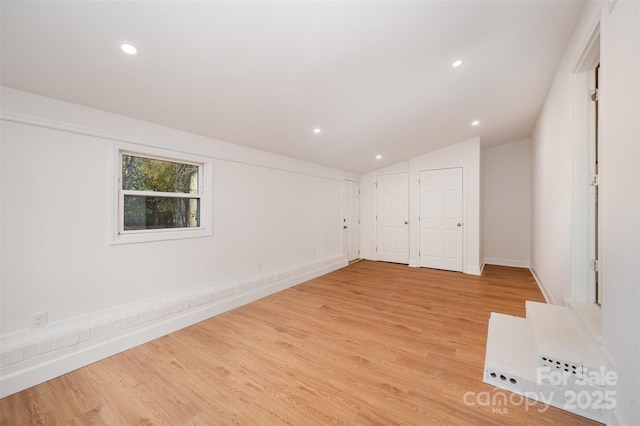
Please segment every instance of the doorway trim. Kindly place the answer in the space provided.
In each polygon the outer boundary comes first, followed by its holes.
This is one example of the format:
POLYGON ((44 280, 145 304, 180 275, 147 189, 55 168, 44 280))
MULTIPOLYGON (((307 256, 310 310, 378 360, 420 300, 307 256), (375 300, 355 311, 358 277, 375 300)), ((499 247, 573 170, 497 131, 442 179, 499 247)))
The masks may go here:
POLYGON ((600 20, 594 22, 592 34, 585 46, 582 54, 576 63, 573 74, 573 133, 574 166, 573 171, 571 248, 572 273, 571 277, 572 299, 585 302, 596 302, 595 282, 596 273, 593 269, 593 259, 601 259, 600 253, 596 251, 596 239, 601 233, 601 222, 596 229, 596 204, 598 217, 602 207, 596 203, 595 190, 591 184, 595 171, 596 136, 595 105, 589 98, 589 93, 595 85, 595 70, 600 58, 600 20))

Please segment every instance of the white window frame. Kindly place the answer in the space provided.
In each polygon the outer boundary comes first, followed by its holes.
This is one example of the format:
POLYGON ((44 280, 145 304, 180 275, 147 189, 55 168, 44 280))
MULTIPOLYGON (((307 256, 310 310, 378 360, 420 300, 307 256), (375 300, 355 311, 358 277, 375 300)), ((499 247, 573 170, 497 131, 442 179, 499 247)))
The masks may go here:
POLYGON ((212 159, 206 157, 132 144, 116 144, 114 148, 112 169, 113 173, 113 199, 111 244, 123 244, 205 237, 212 236, 212 216, 211 212, 212 198, 212 186, 213 164, 212 159), (122 189, 122 155, 130 155, 134 156, 194 165, 199 166, 198 185, 198 193, 194 194, 170 193, 147 191, 130 191, 122 189), (132 194, 145 196, 181 197, 198 198, 200 202, 199 213, 200 227, 133 230, 124 230, 124 195, 132 194))

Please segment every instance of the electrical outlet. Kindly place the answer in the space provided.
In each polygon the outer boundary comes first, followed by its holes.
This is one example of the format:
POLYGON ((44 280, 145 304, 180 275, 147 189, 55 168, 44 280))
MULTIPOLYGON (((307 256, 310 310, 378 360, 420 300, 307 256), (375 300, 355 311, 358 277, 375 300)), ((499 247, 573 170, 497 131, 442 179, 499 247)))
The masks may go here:
POLYGON ((30 328, 32 329, 36 329, 44 327, 47 323, 47 311, 40 311, 42 312, 38 312, 31 314, 30 319, 30 328))

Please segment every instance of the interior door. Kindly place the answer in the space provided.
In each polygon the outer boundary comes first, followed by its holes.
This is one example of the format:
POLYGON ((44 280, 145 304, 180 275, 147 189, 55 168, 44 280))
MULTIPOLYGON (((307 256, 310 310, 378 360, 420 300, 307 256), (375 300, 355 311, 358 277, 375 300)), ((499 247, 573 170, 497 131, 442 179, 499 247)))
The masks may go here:
POLYGON ((354 260, 359 258, 360 249, 359 245, 360 237, 359 231, 360 227, 360 183, 355 181, 345 180, 343 184, 343 236, 342 240, 343 248, 343 253, 347 254, 349 261, 354 260))
POLYGON ((462 168, 452 168, 436 170, 421 171, 419 175, 420 199, 419 223, 420 229, 420 247, 419 252, 420 266, 462 272, 463 268, 463 174, 462 168))
POLYGON ((405 264, 409 264, 409 231, 408 212, 409 204, 408 195, 409 191, 408 184, 408 173, 402 171, 401 173, 381 174, 376 177, 376 214, 377 256, 378 260, 405 264))

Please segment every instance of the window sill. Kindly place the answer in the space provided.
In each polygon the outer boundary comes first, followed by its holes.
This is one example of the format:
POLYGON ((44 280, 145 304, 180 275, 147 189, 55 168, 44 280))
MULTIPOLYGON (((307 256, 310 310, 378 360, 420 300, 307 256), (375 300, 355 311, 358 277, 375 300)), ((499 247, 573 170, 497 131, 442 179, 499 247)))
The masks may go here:
POLYGON ((211 230, 204 228, 198 228, 194 229, 168 229, 164 230, 132 231, 122 234, 114 235, 111 242, 112 245, 128 244, 163 241, 208 237, 212 235, 211 230))

